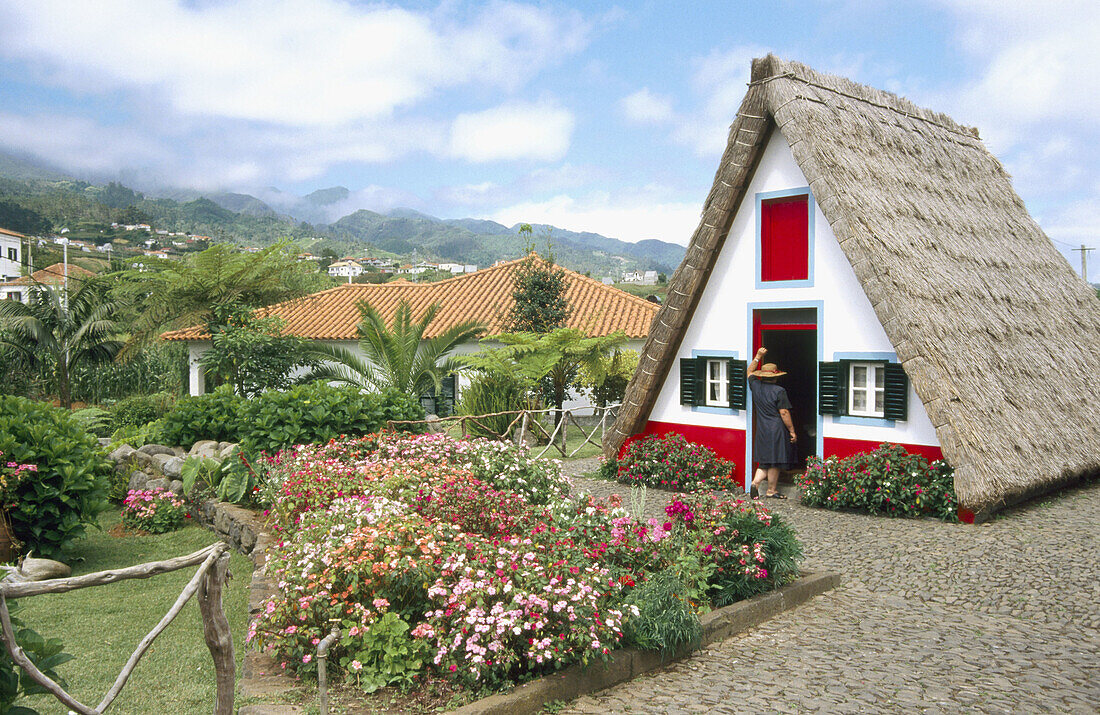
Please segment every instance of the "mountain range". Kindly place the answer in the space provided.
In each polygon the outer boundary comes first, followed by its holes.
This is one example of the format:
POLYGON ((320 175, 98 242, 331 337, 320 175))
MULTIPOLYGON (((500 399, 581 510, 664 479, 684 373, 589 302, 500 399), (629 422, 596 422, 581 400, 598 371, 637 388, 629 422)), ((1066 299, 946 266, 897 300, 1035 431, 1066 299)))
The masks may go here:
MULTIPOLYGON (((340 186, 318 190, 301 197, 270 187, 257 192, 261 197, 242 193, 153 188, 142 194, 114 182, 81 181, 26 157, 0 153, 0 201, 11 201, 42 214, 58 228, 81 222, 90 225, 108 220, 112 212, 132 205, 147 216, 156 228, 189 232, 248 245, 290 238, 314 253, 327 248, 341 255, 355 255, 376 250, 411 258, 491 265, 494 261, 519 257, 527 247, 527 240, 519 234, 519 224, 510 227, 490 220, 473 218, 441 219, 412 209, 396 208, 384 214, 360 208, 332 221, 349 201, 350 190, 340 186)), ((541 224, 533 226, 533 247, 541 252, 552 251, 557 261, 568 268, 596 276, 617 275, 624 270, 656 270, 670 275, 683 259, 685 247, 655 239, 632 243, 589 232, 576 232, 541 224)))

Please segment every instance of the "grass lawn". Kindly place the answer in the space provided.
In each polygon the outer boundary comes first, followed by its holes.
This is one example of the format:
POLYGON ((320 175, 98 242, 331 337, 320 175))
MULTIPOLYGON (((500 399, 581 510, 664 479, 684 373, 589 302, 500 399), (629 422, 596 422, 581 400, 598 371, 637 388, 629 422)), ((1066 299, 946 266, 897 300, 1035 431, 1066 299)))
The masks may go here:
MULTIPOLYGON (((46 637, 60 637, 75 659, 59 667, 59 674, 69 682, 68 691, 84 704, 94 707, 108 690, 140 640, 163 617, 197 569, 197 565, 148 579, 137 579, 60 594, 43 595, 24 599, 20 615, 25 624, 46 637)), ((213 664, 204 640, 198 606, 194 596, 141 660, 108 713, 202 713, 212 711, 215 686, 213 664)), ((165 535, 113 537, 107 531, 120 522, 117 508, 112 508, 99 519, 102 530, 94 530, 73 545, 66 559, 76 575, 167 559, 196 551, 216 541, 213 533, 195 524, 165 535)), ((250 559, 233 552, 230 564, 232 578, 223 593, 224 606, 231 626, 239 676, 247 624, 247 605, 252 566, 250 559)), ((44 713, 67 713, 67 709, 51 696, 35 696, 24 703, 44 713)))

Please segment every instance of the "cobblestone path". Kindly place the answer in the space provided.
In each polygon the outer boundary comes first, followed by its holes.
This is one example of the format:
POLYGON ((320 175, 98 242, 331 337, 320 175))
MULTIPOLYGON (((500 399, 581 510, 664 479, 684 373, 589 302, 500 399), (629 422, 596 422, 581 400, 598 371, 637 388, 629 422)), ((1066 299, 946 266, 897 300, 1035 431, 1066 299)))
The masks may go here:
MULTIPOLYGON (((1100 484, 1095 483, 1013 509, 988 524, 974 526, 870 517, 803 508, 792 491, 790 500, 767 502, 796 528, 806 550, 805 568, 842 573, 842 586, 745 634, 723 641, 654 673, 569 703, 567 713, 812 712, 1100 712, 1100 484)), ((629 488, 574 476, 574 492, 586 489, 602 497, 617 491, 629 504, 629 488)), ((669 495, 650 489, 645 511, 659 512, 669 495)), ((595 467, 588 462, 567 464, 567 472, 580 474, 595 467)))

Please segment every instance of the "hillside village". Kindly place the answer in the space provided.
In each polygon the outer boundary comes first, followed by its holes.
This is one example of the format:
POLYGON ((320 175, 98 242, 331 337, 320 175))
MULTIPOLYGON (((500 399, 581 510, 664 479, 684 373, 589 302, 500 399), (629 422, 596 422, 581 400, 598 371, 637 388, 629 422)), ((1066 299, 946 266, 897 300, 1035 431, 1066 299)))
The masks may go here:
MULTIPOLYGON (((774 7, 665 6, 625 7, 601 14, 581 2, 372 6, 317 0, 307 8, 171 2, 154 8, 0 8, 0 96, 0 289, 0 712, 297 713, 1100 712, 1100 616, 1095 544, 1100 543, 1100 296, 1090 235, 1096 193, 1089 185, 1091 123, 1074 104, 1050 110, 1028 76, 1010 74, 1033 41, 1058 41, 1085 69, 1043 64, 1044 86, 1094 87, 1086 42, 1060 18, 1008 8, 845 8, 804 6, 798 24, 774 7), (99 15, 133 26, 108 53, 88 51, 73 33, 98 35, 99 15), (799 49, 812 63, 747 49, 774 44, 799 49), (1021 150, 1040 120, 1055 140, 1021 150), (176 54, 177 25, 204 39, 176 54), (157 36, 166 58, 148 56, 142 36, 157 36)), ((1080 4, 1081 27, 1100 15, 1080 4)))

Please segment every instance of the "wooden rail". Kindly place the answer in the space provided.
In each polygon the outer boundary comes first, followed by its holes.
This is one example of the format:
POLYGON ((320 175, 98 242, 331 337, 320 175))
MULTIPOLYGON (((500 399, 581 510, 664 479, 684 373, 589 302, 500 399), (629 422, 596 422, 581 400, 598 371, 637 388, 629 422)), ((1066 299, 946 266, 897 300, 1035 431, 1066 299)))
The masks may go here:
POLYGON ((471 424, 503 440, 513 440, 518 444, 523 442, 528 432, 539 432, 548 444, 535 456, 539 459, 552 449, 560 453, 563 458, 573 457, 588 443, 600 448, 606 435, 608 418, 614 419, 621 404, 603 407, 589 406, 571 409, 514 410, 478 415, 458 415, 430 420, 389 420, 386 427, 392 431, 400 426, 439 427, 458 423, 463 438, 468 437, 471 424), (575 413, 592 409, 594 415, 599 415, 600 421, 589 431, 579 422, 575 413), (569 423, 584 437, 584 441, 570 452, 567 446, 569 423), (514 416, 503 432, 498 432, 484 421, 488 418, 514 416), (553 430, 547 430, 537 416, 548 414, 556 416, 557 420, 553 430), (599 439, 594 438, 599 429, 599 439))
POLYGON ((222 586, 228 578, 229 546, 222 541, 188 555, 158 562, 151 562, 121 569, 98 572, 77 577, 22 583, 0 582, 0 624, 4 644, 12 658, 29 676, 71 710, 82 715, 100 715, 110 706, 125 685, 141 657, 146 653, 154 640, 176 617, 190 598, 197 593, 203 621, 204 636, 214 662, 217 682, 217 691, 214 715, 232 715, 234 706, 235 664, 231 631, 222 604, 222 586), (51 593, 63 593, 82 588, 106 585, 123 580, 147 578, 195 565, 201 565, 167 613, 142 640, 105 696, 95 708, 82 704, 37 668, 16 641, 6 599, 22 598, 51 593))

